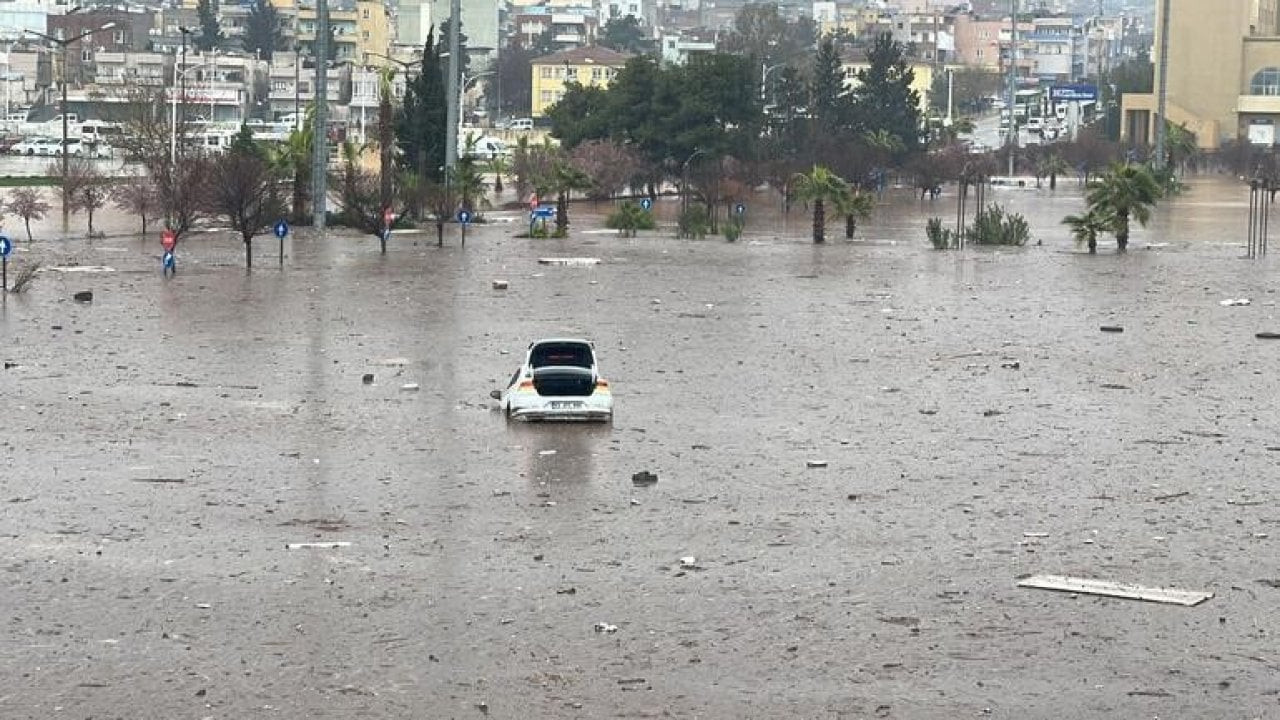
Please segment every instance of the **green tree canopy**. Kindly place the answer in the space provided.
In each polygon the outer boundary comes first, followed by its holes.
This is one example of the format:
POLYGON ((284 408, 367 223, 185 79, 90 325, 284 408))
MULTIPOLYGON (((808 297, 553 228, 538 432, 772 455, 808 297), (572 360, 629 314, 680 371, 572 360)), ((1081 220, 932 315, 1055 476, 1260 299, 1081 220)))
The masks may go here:
POLYGON ((402 167, 417 173, 425 180, 436 182, 443 180, 443 167, 446 156, 446 115, 447 93, 444 82, 446 72, 443 68, 440 47, 435 43, 434 31, 429 31, 425 44, 419 73, 407 81, 402 111, 397 116, 395 126, 396 141, 401 151, 399 159, 402 167))
POLYGON ((633 15, 612 18, 605 26, 602 35, 598 41, 599 45, 629 54, 644 54, 653 51, 653 41, 647 36, 643 23, 633 15))
POLYGON ((213 0, 198 0, 197 11, 201 31, 193 40, 195 47, 202 52, 207 52, 219 46, 223 39, 216 12, 216 7, 213 0))
POLYGON ((870 66, 857 72, 857 85, 853 88, 854 122, 863 132, 876 133, 883 131, 898 137, 905 153, 915 152, 921 145, 920 97, 911 86, 914 80, 914 74, 907 64, 904 46, 886 33, 879 36, 866 55, 870 66))
POLYGON ((280 18, 278 12, 269 0, 257 0, 250 7, 245 26, 245 33, 242 40, 245 51, 249 53, 256 53, 261 59, 271 61, 274 51, 284 47, 284 42, 280 18))

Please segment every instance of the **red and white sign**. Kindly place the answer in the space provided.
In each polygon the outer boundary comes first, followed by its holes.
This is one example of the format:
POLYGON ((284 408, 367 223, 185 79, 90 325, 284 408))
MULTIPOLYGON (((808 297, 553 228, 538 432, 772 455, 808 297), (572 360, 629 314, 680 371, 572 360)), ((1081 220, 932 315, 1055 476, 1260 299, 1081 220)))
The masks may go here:
POLYGON ((535 210, 539 205, 539 199, 537 194, 533 193, 530 197, 529 204, 530 210, 535 210))
POLYGON ((176 233, 172 230, 167 229, 162 232, 161 242, 163 249, 167 252, 172 252, 176 244, 176 233))

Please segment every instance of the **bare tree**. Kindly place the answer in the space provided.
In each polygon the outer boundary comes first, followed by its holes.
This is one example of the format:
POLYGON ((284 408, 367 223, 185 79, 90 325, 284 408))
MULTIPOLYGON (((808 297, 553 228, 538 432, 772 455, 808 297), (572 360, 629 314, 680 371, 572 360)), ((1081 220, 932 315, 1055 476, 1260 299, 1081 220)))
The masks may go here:
POLYGON ((30 225, 31 220, 41 221, 51 209, 50 204, 44 201, 40 190, 33 187, 23 187, 13 190, 8 201, 3 208, 7 211, 23 219, 28 241, 32 242, 32 235, 30 225))
POLYGON ((87 233, 89 237, 94 237, 94 214, 106 204, 109 196, 110 188, 107 181, 89 160, 79 159, 69 165, 69 175, 76 179, 71 184, 78 187, 71 198, 71 209, 84 211, 87 216, 87 233))
POLYGON ((141 232, 144 237, 147 233, 148 221, 157 219, 160 215, 161 201, 152 182, 146 176, 132 176, 127 180, 113 187, 111 191, 111 198, 114 206, 128 214, 137 216, 141 222, 141 232))
POLYGON ((460 196, 455 188, 450 183, 431 183, 424 189, 425 206, 432 213, 437 231, 438 246, 443 246, 444 225, 448 221, 459 206, 461 201, 460 196))
POLYGON ((245 247, 247 268, 252 269, 252 239, 273 223, 285 211, 276 175, 264 154, 245 150, 234 150, 212 161, 208 187, 208 202, 211 213, 226 216, 232 228, 240 233, 245 247))
POLYGON ((591 180, 591 188, 586 192, 593 200, 608 199, 624 189, 628 183, 639 174, 643 161, 633 149, 611 140, 589 140, 578 145, 571 151, 571 161, 574 166, 585 173, 591 180))
POLYGON ((212 161, 204 156, 192 154, 182 158, 175 164, 165 163, 153 177, 157 194, 165 210, 166 227, 174 233, 176 241, 208 215, 208 191, 212 168, 212 161))

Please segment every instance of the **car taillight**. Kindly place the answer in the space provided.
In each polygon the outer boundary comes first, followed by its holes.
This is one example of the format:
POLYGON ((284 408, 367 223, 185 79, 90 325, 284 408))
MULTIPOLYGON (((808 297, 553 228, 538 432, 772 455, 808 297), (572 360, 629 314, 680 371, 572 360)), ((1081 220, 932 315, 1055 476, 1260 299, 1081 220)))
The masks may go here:
POLYGON ((517 389, 519 391, 534 391, 534 384, 532 380, 525 380, 520 383, 517 389))
POLYGON ((598 379, 595 386, 597 390, 603 390, 608 391, 610 387, 608 381, 602 379, 598 379))

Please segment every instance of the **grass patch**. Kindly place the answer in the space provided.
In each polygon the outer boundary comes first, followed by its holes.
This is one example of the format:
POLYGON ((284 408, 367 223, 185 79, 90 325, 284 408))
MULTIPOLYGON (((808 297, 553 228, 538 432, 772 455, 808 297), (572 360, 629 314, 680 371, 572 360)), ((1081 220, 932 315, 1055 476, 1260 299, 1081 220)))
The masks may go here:
POLYGON ((21 187, 36 186, 47 187, 56 186, 60 183, 60 178, 55 176, 45 176, 0 176, 0 187, 21 187))

